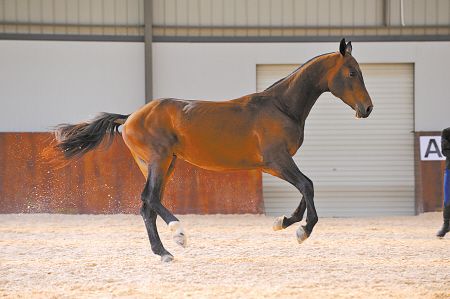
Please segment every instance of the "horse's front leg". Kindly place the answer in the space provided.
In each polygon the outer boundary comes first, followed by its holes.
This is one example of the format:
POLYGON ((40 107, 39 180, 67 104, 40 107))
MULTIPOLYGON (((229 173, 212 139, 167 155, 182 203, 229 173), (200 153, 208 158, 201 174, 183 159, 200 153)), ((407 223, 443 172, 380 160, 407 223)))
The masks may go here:
MULTIPOLYGON (((291 217, 282 216, 278 217, 274 220, 273 226, 273 230, 275 230, 275 231, 284 229, 295 223, 300 222, 303 218, 306 208, 306 202, 304 196, 302 196, 302 198, 298 206, 295 211, 291 214, 291 217)), ((309 178, 305 176, 305 178, 309 180, 312 186, 313 183, 309 178)))
POLYGON ((291 214, 291 217, 282 216, 275 218, 273 225, 273 230, 276 231, 284 229, 295 223, 299 222, 303 219, 304 213, 306 209, 306 202, 304 197, 302 195, 302 198, 298 206, 295 211, 291 214))
POLYGON ((290 218, 280 217, 275 220, 274 227, 276 230, 288 227, 290 225, 301 220, 305 209, 307 210, 307 222, 306 226, 300 226, 297 231, 297 241, 300 243, 307 239, 310 235, 318 219, 314 204, 314 189, 312 181, 300 171, 290 155, 287 153, 283 154, 277 153, 277 155, 270 157, 270 160, 266 162, 265 172, 276 176, 288 182, 298 189, 303 196, 297 209, 290 218))

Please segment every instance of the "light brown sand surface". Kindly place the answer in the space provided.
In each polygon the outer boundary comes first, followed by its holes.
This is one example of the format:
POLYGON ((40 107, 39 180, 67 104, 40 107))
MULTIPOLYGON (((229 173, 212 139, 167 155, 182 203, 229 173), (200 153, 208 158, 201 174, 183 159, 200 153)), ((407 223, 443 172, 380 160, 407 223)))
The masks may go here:
POLYGON ((152 254, 141 217, 133 215, 55 215, 43 214, 21 215, 0 215, 0 297, 85 298, 295 298, 450 298, 450 236, 441 240, 433 237, 442 222, 440 213, 430 213, 419 216, 355 219, 320 219, 312 236, 299 246, 295 237, 297 224, 283 231, 273 232, 271 217, 250 215, 180 216, 188 237, 188 246, 185 250, 174 243, 165 224, 158 222, 161 237, 166 247, 176 257, 172 263, 161 263, 158 257, 152 254))

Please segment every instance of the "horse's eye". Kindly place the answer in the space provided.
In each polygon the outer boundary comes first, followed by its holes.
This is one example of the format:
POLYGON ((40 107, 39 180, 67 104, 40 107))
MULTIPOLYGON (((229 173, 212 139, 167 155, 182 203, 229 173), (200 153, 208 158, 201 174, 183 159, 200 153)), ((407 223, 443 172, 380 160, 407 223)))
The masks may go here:
POLYGON ((349 77, 355 77, 356 76, 356 72, 354 71, 350 71, 349 75, 351 76, 349 77))

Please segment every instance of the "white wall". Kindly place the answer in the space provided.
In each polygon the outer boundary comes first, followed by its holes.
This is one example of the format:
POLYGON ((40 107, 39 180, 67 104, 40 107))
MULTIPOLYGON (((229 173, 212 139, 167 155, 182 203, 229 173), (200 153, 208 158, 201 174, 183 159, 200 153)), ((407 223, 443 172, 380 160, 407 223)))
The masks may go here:
MULTIPOLYGON (((0 131, 47 131, 50 127, 63 122, 78 122, 92 117, 98 112, 130 113, 144 103, 144 43, 36 41, 0 41, 0 131)), ((153 47, 154 61, 154 97, 220 100, 238 97, 256 91, 256 64, 302 63, 319 54, 338 50, 338 42, 332 43, 174 43, 155 43, 153 47)), ((450 96, 448 91, 450 86, 450 57, 450 42, 374 42, 372 43, 353 43, 353 54, 360 63, 415 63, 415 131, 439 130, 450 125, 450 96)), ((372 99, 376 110, 376 99, 372 99)))
MULTIPOLYGON (((319 54, 338 50, 338 42, 332 43, 230 43, 226 44, 216 43, 154 43, 154 97, 171 97, 218 100, 232 98, 254 92, 256 88, 256 64, 289 64, 302 63, 319 54)), ((415 63, 415 131, 439 130, 450 125, 450 97, 449 93, 450 77, 448 73, 450 69, 450 42, 373 42, 369 43, 353 43, 353 55, 361 63, 415 63)), ((373 102, 376 110, 376 98, 373 102)))
POLYGON ((130 113, 140 106, 145 102, 144 85, 144 43, 92 42, 25 41, 12 41, 0 40, 0 131, 48 131, 51 127, 60 123, 71 122, 78 122, 93 117, 98 112, 114 112, 124 114, 130 113))

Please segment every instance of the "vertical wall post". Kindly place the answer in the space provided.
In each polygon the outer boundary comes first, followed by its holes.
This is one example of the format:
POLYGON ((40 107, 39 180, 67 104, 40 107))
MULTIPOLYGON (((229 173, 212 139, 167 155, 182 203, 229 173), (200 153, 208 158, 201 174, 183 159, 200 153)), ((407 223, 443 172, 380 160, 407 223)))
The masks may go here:
POLYGON ((383 0, 383 26, 388 27, 386 26, 390 26, 390 0, 383 0))
POLYGON ((153 0, 144 0, 144 25, 145 27, 144 32, 145 54, 145 102, 147 103, 152 100, 153 96, 152 67, 152 24, 153 4, 153 0))

